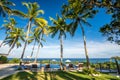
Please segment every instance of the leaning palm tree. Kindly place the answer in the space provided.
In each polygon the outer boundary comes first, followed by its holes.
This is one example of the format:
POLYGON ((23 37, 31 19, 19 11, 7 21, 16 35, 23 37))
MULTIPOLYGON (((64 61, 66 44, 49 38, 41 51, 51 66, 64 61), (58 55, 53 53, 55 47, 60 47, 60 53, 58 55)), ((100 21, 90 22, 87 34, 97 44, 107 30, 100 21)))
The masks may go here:
POLYGON ((94 9, 88 6, 90 5, 86 4, 86 1, 82 0, 81 1, 79 0, 68 0, 68 4, 63 5, 63 9, 62 13, 67 19, 71 20, 70 26, 72 27, 70 27, 71 31, 70 32, 73 37, 78 27, 80 27, 82 32, 82 34, 84 45, 85 54, 87 62, 87 68, 90 68, 90 63, 88 53, 86 42, 85 30, 84 29, 83 25, 90 26, 91 26, 87 21, 88 18, 93 18, 97 11, 96 10, 92 10, 94 9))
POLYGON ((39 15, 44 13, 43 10, 39 10, 39 6, 36 2, 32 3, 28 2, 30 3, 27 3, 23 2, 23 5, 29 10, 27 11, 29 12, 25 13, 19 11, 13 10, 12 13, 23 17, 28 19, 28 23, 26 27, 27 29, 25 42, 23 50, 21 57, 20 65, 21 65, 23 57, 24 57, 25 50, 28 43, 28 41, 31 29, 32 25, 31 27, 32 22, 34 22, 35 18, 37 18, 39 15))
MULTIPOLYGON (((34 56, 33 55, 36 43, 39 41, 38 36, 38 34, 34 33, 33 34, 30 39, 29 41, 28 39, 28 43, 34 42, 32 50, 30 57, 34 56)), ((33 30, 33 32, 34 32, 34 31, 33 30)))
POLYGON ((8 7, 10 6, 14 6, 15 4, 14 3, 7 0, 0 0, 0 15, 4 17, 5 17, 7 13, 9 16, 12 12, 12 10, 8 7))
POLYGON ((17 48, 21 47, 21 41, 24 41, 24 35, 23 35, 24 33, 23 29, 19 28, 14 28, 12 31, 7 33, 8 35, 5 40, 4 42, 6 46, 6 44, 10 46, 10 48, 8 52, 8 56, 9 54, 14 47, 16 46, 17 48))
POLYGON ((40 49, 40 47, 43 47, 42 42, 42 40, 45 41, 43 38, 43 36, 48 34, 47 29, 47 24, 48 24, 46 20, 42 18, 37 18, 35 19, 35 23, 37 26, 34 30, 35 35, 36 33, 36 40, 38 43, 38 47, 35 59, 35 61, 33 62, 37 63, 37 59, 40 49))
POLYGON ((4 29, 6 34, 7 34, 5 38, 1 44, 0 43, 0 48, 2 46, 8 35, 7 33, 12 31, 17 23, 16 22, 14 18, 9 18, 9 20, 4 20, 5 24, 4 22, 3 27, 0 28, 3 29, 4 29))
POLYGON ((57 15, 57 19, 56 20, 52 18, 49 19, 53 22, 54 26, 49 27, 49 31, 51 35, 52 38, 55 37, 56 33, 57 34, 59 35, 60 43, 60 69, 63 70, 63 37, 66 38, 66 28, 67 26, 64 18, 61 18, 61 17, 57 15))

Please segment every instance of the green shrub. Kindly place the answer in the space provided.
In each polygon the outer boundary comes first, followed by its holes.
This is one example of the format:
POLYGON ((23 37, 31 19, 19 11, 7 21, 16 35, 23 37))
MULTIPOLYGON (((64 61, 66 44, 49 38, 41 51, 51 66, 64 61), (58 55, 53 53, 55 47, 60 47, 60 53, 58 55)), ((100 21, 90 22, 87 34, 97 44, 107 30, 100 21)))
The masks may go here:
POLYGON ((97 71, 93 68, 91 68, 87 69, 89 68, 84 68, 83 71, 84 74, 89 74, 87 75, 91 74, 89 75, 95 74, 99 74, 101 73, 97 71))
POLYGON ((19 63, 20 61, 21 60, 17 58, 13 58, 13 59, 8 62, 11 63, 19 63))
POLYGON ((6 63, 8 60, 6 56, 0 56, 0 63, 6 63))

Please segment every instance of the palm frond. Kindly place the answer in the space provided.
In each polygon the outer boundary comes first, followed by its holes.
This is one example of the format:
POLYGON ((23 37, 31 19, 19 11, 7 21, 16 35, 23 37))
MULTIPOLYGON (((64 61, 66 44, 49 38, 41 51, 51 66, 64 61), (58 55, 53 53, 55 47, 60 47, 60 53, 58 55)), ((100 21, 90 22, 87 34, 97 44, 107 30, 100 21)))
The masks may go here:
POLYGON ((38 10, 37 13, 40 14, 44 14, 44 11, 42 10, 38 10))
POLYGON ((4 1, 3 4, 5 5, 14 6, 16 5, 12 2, 8 1, 4 1))
POLYGON ((28 16, 22 12, 17 10, 12 10, 12 14, 18 16, 22 17, 27 18, 28 16))
POLYGON ((78 21, 73 22, 75 23, 71 23, 71 28, 72 26, 71 31, 72 36, 76 35, 75 34, 76 29, 77 30, 78 25, 78 21))
POLYGON ((80 22, 87 26, 91 27, 92 25, 85 20, 85 18, 81 18, 83 19, 80 19, 80 22))

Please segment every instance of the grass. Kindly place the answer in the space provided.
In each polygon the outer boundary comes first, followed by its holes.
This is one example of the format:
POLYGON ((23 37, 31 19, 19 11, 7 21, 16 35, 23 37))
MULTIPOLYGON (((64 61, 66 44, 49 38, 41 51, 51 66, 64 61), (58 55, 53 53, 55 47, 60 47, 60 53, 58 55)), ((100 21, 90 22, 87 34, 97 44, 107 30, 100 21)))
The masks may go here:
POLYGON ((55 72, 48 72, 40 73, 42 72, 37 72, 23 71, 25 72, 20 72, 13 75, 7 77, 3 79, 0 80, 120 80, 120 78, 117 78, 117 77, 106 74, 101 74, 101 76, 94 77, 78 72, 65 72, 61 71, 55 72))

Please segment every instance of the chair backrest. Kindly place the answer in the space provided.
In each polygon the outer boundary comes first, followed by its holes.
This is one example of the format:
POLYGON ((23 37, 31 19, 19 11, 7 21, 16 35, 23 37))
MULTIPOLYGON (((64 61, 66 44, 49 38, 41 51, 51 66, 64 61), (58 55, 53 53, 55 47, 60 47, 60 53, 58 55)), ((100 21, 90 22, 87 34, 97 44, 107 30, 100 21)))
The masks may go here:
POLYGON ((50 64, 48 64, 44 67, 46 68, 50 68, 50 64))
POLYGON ((32 68, 37 68, 37 64, 32 64, 32 68))
POLYGON ((73 68, 73 64, 69 64, 69 68, 73 68))
POLYGON ((79 63, 78 66, 79 67, 83 67, 83 63, 79 63))

